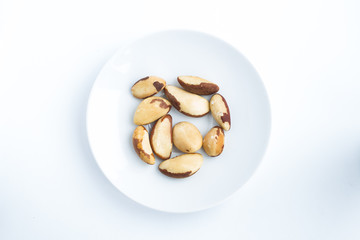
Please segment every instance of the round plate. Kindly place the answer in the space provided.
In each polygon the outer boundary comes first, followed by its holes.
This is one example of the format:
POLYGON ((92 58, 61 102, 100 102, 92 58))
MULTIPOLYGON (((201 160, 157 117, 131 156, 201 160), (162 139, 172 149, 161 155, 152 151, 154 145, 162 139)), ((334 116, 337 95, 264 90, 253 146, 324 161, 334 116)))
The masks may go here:
MULTIPOLYGON (((132 42, 118 51, 103 68, 93 86, 88 104, 87 115, 87 130, 91 149, 99 166, 111 183, 128 197, 141 204, 154 209, 169 212, 190 212, 209 208, 223 201, 242 186, 250 177, 258 166, 266 149, 270 130, 270 114, 268 98, 261 79, 249 61, 236 49, 224 41, 203 33, 181 30, 174 30, 151 34, 132 42), (155 165, 149 165, 140 160, 132 147, 132 134, 136 126, 133 122, 133 115, 140 100, 132 96, 130 89, 137 80, 150 74, 164 78, 169 85, 179 85, 176 79, 178 75, 190 75, 199 76, 214 82, 220 86, 220 93, 225 97, 230 109, 232 125, 230 131, 225 132, 225 146, 222 154, 217 157, 208 157, 202 150, 198 151, 204 156, 204 162, 200 170, 192 176, 184 179, 176 179, 165 176, 157 169, 161 160, 157 159, 155 165)), ((173 124, 182 121, 189 121, 198 127, 203 136, 216 124, 210 113, 201 118, 194 118, 183 115, 173 107, 170 112, 173 118, 173 124)), ((174 149, 172 157, 182 154, 178 150, 174 149)), ((152 126, 146 126, 149 131, 152 126)), ((163 96, 162 92, 157 96, 163 96)))

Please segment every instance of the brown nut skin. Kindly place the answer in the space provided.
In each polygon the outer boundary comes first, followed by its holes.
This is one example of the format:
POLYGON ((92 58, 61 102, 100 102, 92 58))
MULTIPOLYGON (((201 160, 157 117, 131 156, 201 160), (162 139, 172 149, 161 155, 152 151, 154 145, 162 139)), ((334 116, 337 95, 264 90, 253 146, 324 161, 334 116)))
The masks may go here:
POLYGON ((173 142, 176 147, 181 151, 185 153, 193 153, 199 150, 202 146, 202 136, 199 130, 192 124, 188 122, 178 122, 173 128, 173 142))
POLYGON ((216 126, 209 130, 209 131, 205 136, 203 142, 203 148, 204 150, 209 156, 214 157, 219 156, 222 152, 224 147, 224 143, 225 137, 224 132, 222 128, 218 126, 216 126))
POLYGON ((188 92, 180 88, 173 86, 171 86, 167 85, 164 90, 165 94, 167 98, 176 109, 180 112, 188 116, 195 117, 201 117, 205 115, 210 111, 209 102, 204 98, 198 95, 191 93, 188 92))
POLYGON ((150 123, 154 121, 167 114, 170 110, 171 109, 171 105, 169 101, 163 98, 159 97, 151 97, 144 99, 138 106, 135 112, 133 120, 136 125, 145 125, 150 123))
POLYGON ((230 109, 229 108, 227 103, 225 99, 222 95, 218 94, 215 94, 210 100, 210 106, 211 112, 213 117, 220 126, 226 131, 228 131, 231 127, 230 109))
POLYGON ((172 137, 172 119, 171 115, 165 115, 157 121, 155 125, 153 127, 150 134, 150 143, 154 153, 161 159, 164 160, 169 159, 171 156, 173 144, 172 137))
POLYGON ((203 157, 201 154, 197 153, 193 153, 191 154, 185 154, 163 161, 159 166, 159 168, 160 172, 167 176, 175 178, 185 178, 190 176, 194 174, 199 170, 202 165, 203 161, 203 157))
POLYGON ((134 131, 132 138, 133 140, 133 145, 134 149, 141 160, 142 160, 146 163, 151 165, 155 164, 155 158, 150 145, 149 136, 148 131, 142 126, 138 126, 134 131))
POLYGON ((141 99, 143 99, 154 95, 159 92, 166 86, 166 82, 164 79, 154 76, 148 76, 139 80, 132 86, 131 91, 134 97, 141 99))
POLYGON ((207 80, 199 77, 193 76, 179 76, 177 79, 179 83, 183 88, 189 92, 201 95, 209 95, 215 93, 219 91, 219 89, 218 85, 207 80))

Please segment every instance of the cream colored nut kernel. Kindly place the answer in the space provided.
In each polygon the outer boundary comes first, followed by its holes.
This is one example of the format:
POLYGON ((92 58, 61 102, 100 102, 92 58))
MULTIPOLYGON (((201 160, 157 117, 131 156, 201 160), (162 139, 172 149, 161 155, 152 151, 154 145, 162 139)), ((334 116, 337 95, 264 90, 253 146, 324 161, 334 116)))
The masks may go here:
POLYGON ((220 127, 216 126, 211 129, 210 130, 205 136, 203 142, 203 148, 204 150, 209 156, 214 157, 219 155, 222 153, 224 146, 224 137, 225 137, 223 129, 220 127))
POLYGON ((173 128, 173 141, 175 146, 181 151, 185 153, 193 153, 197 151, 201 148, 202 144, 202 137, 200 131, 192 124, 188 122, 181 122, 176 124, 173 128))
POLYGON ((231 125, 230 111, 226 101, 224 97, 223 96, 219 94, 215 94, 210 100, 210 106, 211 112, 213 117, 216 121, 223 129, 227 131, 230 129, 231 125))
POLYGON ((185 154, 163 161, 159 166, 159 170, 164 174, 170 177, 177 178, 183 178, 188 177, 192 175, 198 171, 202 165, 203 161, 203 158, 201 154, 197 153, 193 153, 191 154, 185 154))
POLYGON ((208 113, 210 109, 209 106, 209 102, 204 98, 198 95, 191 93, 188 92, 180 88, 173 86, 171 86, 167 85, 164 90, 166 96, 171 103, 177 110, 186 115, 194 117, 199 117, 203 116, 208 113))
POLYGON ((172 119, 171 115, 165 115, 157 121, 155 125, 154 125, 150 134, 150 140, 151 146, 154 152, 159 158, 164 159, 162 160, 169 159, 171 156, 173 143, 172 145, 172 119))
POLYGON ((138 106, 135 112, 133 120, 136 125, 143 125, 148 124, 156 120, 165 115, 170 111, 171 107, 171 105, 169 101, 163 98, 159 97, 151 97, 144 99, 138 106))
POLYGON ((133 145, 134 149, 140 158, 142 160, 146 163, 151 164, 151 165, 155 164, 155 158, 152 150, 150 144, 148 131, 142 126, 138 126, 134 131, 132 139, 133 139, 133 145))
POLYGON ((166 82, 164 79, 154 76, 148 76, 139 80, 132 86, 131 91, 133 95, 137 98, 143 99, 154 95, 160 91, 166 86, 166 82))
POLYGON ((192 93, 203 95, 209 95, 219 91, 219 89, 218 85, 207 80, 199 77, 193 76, 180 76, 177 78, 180 85, 186 90, 192 93))

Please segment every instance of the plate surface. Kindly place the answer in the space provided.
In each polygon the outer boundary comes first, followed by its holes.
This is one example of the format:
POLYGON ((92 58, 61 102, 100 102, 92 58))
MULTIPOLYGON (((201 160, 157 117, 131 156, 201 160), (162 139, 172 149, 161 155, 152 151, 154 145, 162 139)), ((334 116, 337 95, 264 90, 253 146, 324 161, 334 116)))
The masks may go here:
MULTIPOLYGON (((136 40, 122 48, 113 56, 103 68, 95 82, 89 98, 87 113, 87 130, 91 149, 99 166, 111 183, 128 197, 141 204, 154 209, 169 212, 192 212, 212 207, 226 199, 243 185, 252 175, 260 163, 268 142, 270 129, 270 112, 268 98, 262 82, 254 68, 240 52, 222 40, 203 33, 181 30, 171 30, 152 34, 136 40), (218 84, 222 95, 226 98, 230 109, 232 125, 230 131, 226 132, 224 152, 218 157, 210 158, 201 149, 204 159, 203 167, 194 175, 185 179, 172 179, 158 172, 158 164, 162 161, 157 159, 155 165, 147 165, 138 158, 132 146, 132 134, 135 127, 132 120, 136 108, 140 101, 132 96, 130 89, 137 80, 148 75, 160 76, 166 80, 169 85, 179 86, 175 78, 180 75, 191 75, 200 76, 218 84)), ((188 121, 196 125, 204 136, 210 128, 217 125, 210 114, 200 118, 187 117, 172 108, 173 123, 188 121)), ((179 150, 174 150, 172 157, 180 154, 179 150)), ((151 126, 146 126, 149 131, 151 126)))

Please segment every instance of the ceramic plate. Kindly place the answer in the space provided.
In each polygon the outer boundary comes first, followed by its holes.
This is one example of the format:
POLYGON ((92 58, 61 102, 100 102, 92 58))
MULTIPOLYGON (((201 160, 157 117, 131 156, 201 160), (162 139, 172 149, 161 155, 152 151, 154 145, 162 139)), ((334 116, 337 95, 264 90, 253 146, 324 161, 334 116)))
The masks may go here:
MULTIPOLYGON (((199 32, 180 30, 173 30, 156 33, 140 38, 121 48, 105 65, 94 84, 89 98, 87 114, 87 130, 91 149, 99 166, 111 183, 124 194, 135 201, 150 208, 168 212, 191 212, 212 207, 226 199, 245 184, 254 172, 260 163, 268 141, 270 129, 270 114, 268 98, 263 84, 255 69, 239 51, 224 41, 212 36, 199 32), (226 132, 224 152, 219 157, 208 157, 202 150, 198 151, 205 157, 202 168, 193 176, 183 179, 176 179, 165 176, 157 169, 161 160, 157 159, 155 165, 147 165, 137 157, 132 145, 132 134, 134 129, 133 116, 136 108, 140 101, 132 96, 130 89, 137 80, 150 74, 164 78, 169 85, 179 86, 176 79, 178 75, 191 75, 200 76, 218 84, 222 95, 226 98, 230 109, 232 125, 230 131, 226 132)), ((196 125, 204 137, 211 127, 217 125, 210 113, 201 118, 194 118, 183 115, 173 108, 170 112, 173 118, 173 124, 182 121, 188 121, 196 125)), ((180 155, 179 151, 174 149, 172 157, 180 155)), ((152 129, 148 124, 147 129, 152 129)), ((162 92, 157 96, 163 96, 162 92)))

